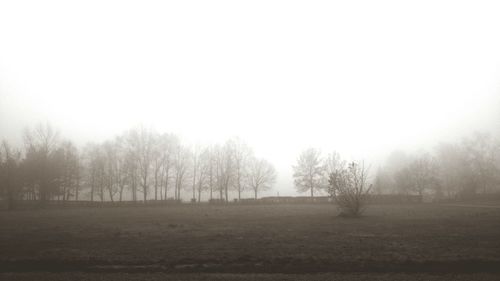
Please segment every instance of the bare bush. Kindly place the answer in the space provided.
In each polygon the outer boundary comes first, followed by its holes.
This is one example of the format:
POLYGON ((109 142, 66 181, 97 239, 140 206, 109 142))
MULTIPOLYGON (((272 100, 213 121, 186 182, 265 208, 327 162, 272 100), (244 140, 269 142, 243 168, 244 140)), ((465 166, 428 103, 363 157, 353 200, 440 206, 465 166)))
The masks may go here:
POLYGON ((329 174, 329 186, 328 190, 334 201, 338 206, 341 212, 340 216, 355 217, 360 216, 364 210, 366 205, 371 186, 368 186, 367 177, 367 170, 364 166, 364 164, 359 164, 355 162, 351 162, 347 167, 343 166, 336 169, 329 174))

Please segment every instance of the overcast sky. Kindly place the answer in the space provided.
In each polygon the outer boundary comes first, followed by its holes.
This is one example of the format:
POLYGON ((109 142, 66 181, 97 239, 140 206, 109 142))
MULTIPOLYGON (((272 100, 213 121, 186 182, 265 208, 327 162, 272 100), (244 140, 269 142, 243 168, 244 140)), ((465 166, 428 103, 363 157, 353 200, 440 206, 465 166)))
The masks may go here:
POLYGON ((344 157, 356 159, 380 159, 393 149, 420 149, 444 140, 456 139, 475 130, 488 130, 500 126, 500 1, 156 1, 0 1, 0 138, 20 142, 23 127, 48 120, 66 136, 81 145, 90 140, 102 141, 140 123, 162 132, 174 132, 191 141, 218 141, 236 135, 246 140, 258 154, 276 165, 280 174, 277 189, 283 194, 293 194, 291 167, 300 151, 309 146, 320 147, 325 153, 337 149, 344 157))

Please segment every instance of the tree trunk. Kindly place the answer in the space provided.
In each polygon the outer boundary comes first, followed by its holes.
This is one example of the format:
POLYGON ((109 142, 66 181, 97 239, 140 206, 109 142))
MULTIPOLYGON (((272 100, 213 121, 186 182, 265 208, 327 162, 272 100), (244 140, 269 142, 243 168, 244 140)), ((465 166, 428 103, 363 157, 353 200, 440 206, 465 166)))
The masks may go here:
POLYGON ((75 189, 75 200, 78 201, 79 193, 79 188, 80 182, 78 177, 76 182, 75 189))
POLYGON ((242 200, 241 199, 241 185, 238 181, 238 201, 242 200))

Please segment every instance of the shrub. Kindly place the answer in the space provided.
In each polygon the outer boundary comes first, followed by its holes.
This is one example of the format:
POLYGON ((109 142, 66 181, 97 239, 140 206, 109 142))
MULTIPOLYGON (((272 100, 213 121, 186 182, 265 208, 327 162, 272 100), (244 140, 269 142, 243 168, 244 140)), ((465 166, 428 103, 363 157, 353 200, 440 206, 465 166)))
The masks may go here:
POLYGON ((340 209, 340 216, 347 217, 357 217, 361 215, 365 208, 369 193, 372 185, 368 186, 367 179, 367 169, 365 169, 364 164, 360 165, 356 162, 352 162, 346 167, 341 167, 330 173, 329 178, 329 186, 328 190, 334 201, 340 209))

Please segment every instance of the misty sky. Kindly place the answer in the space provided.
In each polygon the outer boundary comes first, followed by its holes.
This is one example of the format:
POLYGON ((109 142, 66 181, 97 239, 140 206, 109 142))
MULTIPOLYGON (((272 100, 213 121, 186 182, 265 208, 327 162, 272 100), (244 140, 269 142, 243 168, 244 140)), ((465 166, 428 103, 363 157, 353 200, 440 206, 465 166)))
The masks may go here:
POLYGON ((240 136, 254 148, 257 155, 266 158, 277 166, 280 181, 272 193, 293 194, 291 167, 301 149, 311 146, 318 147, 325 153, 336 150, 349 159, 380 159, 394 149, 422 149, 443 140, 453 140, 477 130, 489 130, 500 127, 500 1, 156 1, 101 1, 0 1, 0 137, 20 144, 23 127, 47 120, 58 128, 62 134, 81 145, 90 140, 101 141, 139 124, 150 126, 161 132, 174 132, 193 142, 220 141, 232 136, 240 136))

